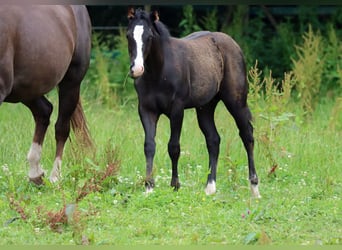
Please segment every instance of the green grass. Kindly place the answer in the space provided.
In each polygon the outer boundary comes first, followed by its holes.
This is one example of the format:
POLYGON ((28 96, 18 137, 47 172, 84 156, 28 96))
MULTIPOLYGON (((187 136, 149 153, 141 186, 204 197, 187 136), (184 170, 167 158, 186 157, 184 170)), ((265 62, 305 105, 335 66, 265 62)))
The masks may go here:
MULTIPOLYGON (((166 117, 161 117, 156 137, 157 149, 155 160, 155 170, 156 188, 152 194, 145 196, 143 183, 145 168, 143 149, 143 132, 134 101, 113 110, 84 100, 85 112, 97 147, 96 156, 75 157, 69 141, 66 146, 62 170, 64 179, 58 184, 37 188, 27 181, 28 166, 26 158, 33 134, 33 120, 29 111, 22 105, 2 104, 0 110, 0 244, 33 245, 58 244, 65 245, 82 244, 81 237, 85 238, 95 245, 113 244, 118 245, 200 245, 223 244, 243 245, 247 244, 266 245, 326 245, 342 243, 342 186, 341 182, 342 144, 341 131, 328 130, 329 116, 334 103, 328 102, 319 104, 310 122, 302 122, 296 118, 290 119, 276 128, 272 143, 266 144, 261 141, 262 136, 260 131, 268 128, 268 123, 259 117, 255 117, 255 133, 256 137, 255 156, 256 167, 261 182, 260 187, 262 197, 259 201, 250 197, 246 156, 234 122, 222 104, 218 106, 216 114, 217 127, 221 137, 221 149, 218 168, 217 193, 212 196, 205 196, 204 189, 206 180, 208 159, 204 138, 198 127, 195 112, 191 110, 186 110, 181 139, 181 155, 179 166, 181 189, 175 193, 169 186, 171 175, 170 161, 167 152, 169 125, 166 117), (91 193, 78 203, 77 212, 78 216, 61 225, 58 232, 53 231, 46 222, 44 215, 48 211, 58 212, 66 204, 74 204, 79 189, 94 170, 104 169, 108 161, 108 150, 115 151, 120 162, 120 173, 104 183, 100 191, 91 193), (11 196, 17 201, 29 217, 25 219, 10 220, 20 216, 10 203, 11 196), (269 175, 273 159, 278 165, 274 173, 269 175)), ((54 111, 43 149, 42 166, 51 172, 55 148, 53 126, 56 119, 56 111, 54 111)), ((55 95, 51 93, 51 100, 56 103, 55 95)), ((294 106, 289 108, 296 114, 294 106)))

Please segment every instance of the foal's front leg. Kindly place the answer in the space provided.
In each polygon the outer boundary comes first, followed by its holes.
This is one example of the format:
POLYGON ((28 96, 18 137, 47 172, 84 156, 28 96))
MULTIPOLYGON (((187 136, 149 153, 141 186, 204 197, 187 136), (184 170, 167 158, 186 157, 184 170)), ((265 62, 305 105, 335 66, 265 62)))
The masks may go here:
POLYGON ((184 110, 183 106, 180 105, 176 106, 176 104, 173 108, 169 118, 170 118, 170 124, 171 132, 170 139, 168 145, 168 152, 171 159, 172 165, 172 177, 170 186, 174 187, 175 192, 176 191, 180 188, 180 184, 178 176, 178 161, 180 154, 180 143, 179 143, 184 114, 184 110))
POLYGON ((148 193, 152 192, 155 184, 154 185, 153 172, 153 161, 155 153, 155 149, 156 145, 155 142, 156 128, 157 122, 159 118, 159 114, 150 111, 145 109, 141 106, 139 104, 139 111, 140 119, 142 123, 144 130, 145 134, 144 151, 146 162, 146 177, 145 181, 146 193, 148 193))

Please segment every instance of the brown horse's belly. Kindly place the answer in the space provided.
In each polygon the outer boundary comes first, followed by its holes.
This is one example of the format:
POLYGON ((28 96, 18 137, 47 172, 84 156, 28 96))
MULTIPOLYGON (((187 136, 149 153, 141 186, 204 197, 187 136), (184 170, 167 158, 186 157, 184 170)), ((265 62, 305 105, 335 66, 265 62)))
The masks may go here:
POLYGON ((36 86, 38 87, 34 87, 35 85, 24 86, 22 85, 15 85, 15 87, 10 94, 6 97, 4 101, 12 103, 23 102, 35 99, 40 97, 46 94, 52 90, 55 86, 56 85, 48 85, 40 84, 36 86))
MULTIPOLYGON (((0 75, 4 80, 9 92, 5 98, 5 102, 20 102, 35 99, 47 93, 60 83, 67 71, 71 62, 74 52, 77 36, 75 18, 70 6, 28 5, 30 6, 20 6, 8 7, 7 11, 13 14, 10 16, 3 15, 0 19, 7 25, 5 30, 0 24, 0 31, 4 32, 8 32, 8 43, 2 47, 0 45, 0 56, 5 58, 6 63, 4 72, 11 72, 13 76, 0 75), (9 29, 13 27, 13 30, 9 29)), ((4 14, 5 9, 0 9, 0 13, 4 14)))

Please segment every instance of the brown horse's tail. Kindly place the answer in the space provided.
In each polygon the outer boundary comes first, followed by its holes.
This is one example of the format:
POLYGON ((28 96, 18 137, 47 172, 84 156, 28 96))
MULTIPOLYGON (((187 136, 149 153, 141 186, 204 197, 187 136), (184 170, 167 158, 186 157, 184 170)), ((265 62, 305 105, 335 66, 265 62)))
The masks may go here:
POLYGON ((74 132, 76 136, 77 143, 84 147, 92 149, 94 148, 94 144, 89 131, 86 121, 81 102, 80 98, 75 109, 75 110, 71 118, 71 125, 74 132))

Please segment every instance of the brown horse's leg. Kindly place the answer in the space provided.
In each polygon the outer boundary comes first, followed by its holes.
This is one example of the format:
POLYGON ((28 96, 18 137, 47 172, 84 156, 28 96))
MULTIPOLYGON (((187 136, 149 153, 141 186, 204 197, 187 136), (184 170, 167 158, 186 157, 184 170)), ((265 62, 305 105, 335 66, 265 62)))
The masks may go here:
POLYGON ((197 113, 197 117, 199 126, 205 137, 206 141, 207 148, 209 155, 209 167, 210 173, 208 174, 207 185, 205 191, 206 194, 209 195, 216 193, 216 179, 217 163, 219 152, 220 137, 217 131, 214 120, 214 114, 215 110, 218 100, 215 100, 205 106, 196 109, 197 113))
POLYGON ((53 108, 51 103, 44 97, 31 101, 24 103, 31 111, 35 121, 35 130, 32 144, 27 156, 30 166, 29 174, 28 174, 30 181, 38 185, 42 184, 42 176, 44 175, 44 171, 41 167, 39 163, 41 156, 42 145, 44 140, 45 134, 50 122, 50 117, 53 108))
MULTIPOLYGON (((79 26, 78 39, 72 60, 69 66, 69 68, 64 77, 58 86, 59 94, 59 103, 58 118, 55 125, 56 153, 53 168, 49 178, 51 182, 56 182, 60 177, 63 152, 65 143, 70 133, 71 120, 74 112, 78 112, 76 108, 79 102, 80 94, 80 85, 89 67, 91 40, 91 31, 89 19, 87 12, 77 12, 76 14, 84 15, 79 21, 77 18, 77 25, 79 26), (84 33, 80 30, 86 31, 84 33)), ((77 126, 77 123, 73 125, 77 126)))
POLYGON ((58 118, 55 125, 56 152, 52 171, 49 178, 52 183, 58 181, 61 175, 61 168, 63 152, 66 140, 69 136, 70 132, 70 123, 71 117, 76 108, 79 98, 80 86, 66 77, 62 81, 59 86, 59 103, 58 118))

